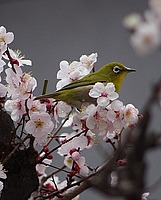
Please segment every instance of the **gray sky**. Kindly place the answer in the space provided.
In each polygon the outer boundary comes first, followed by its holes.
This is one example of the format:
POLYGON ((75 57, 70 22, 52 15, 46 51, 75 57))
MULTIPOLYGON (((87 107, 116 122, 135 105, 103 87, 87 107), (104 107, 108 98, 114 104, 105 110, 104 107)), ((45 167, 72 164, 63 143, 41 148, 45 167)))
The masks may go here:
MULTIPOLYGON (((0 25, 4 25, 8 31, 14 32, 15 36, 14 43, 10 46, 14 49, 19 49, 29 58, 33 61, 33 67, 26 70, 32 70, 34 76, 38 81, 38 87, 34 95, 40 95, 44 78, 49 80, 48 92, 54 91, 56 82, 56 74, 59 68, 59 62, 64 59, 68 61, 78 60, 82 54, 90 54, 93 52, 98 52, 98 61, 96 65, 97 69, 108 62, 113 61, 123 62, 126 66, 137 69, 137 73, 130 74, 124 83, 120 93, 120 99, 125 103, 131 103, 141 110, 150 92, 151 86, 161 76, 160 55, 159 51, 143 57, 136 55, 128 43, 129 35, 122 25, 122 21, 123 17, 132 12, 138 12, 142 13, 148 7, 147 0, 99 0, 67 0, 69 1, 60 0, 0 0, 0 25)), ((161 175, 160 170, 161 165, 159 153, 156 155, 153 154, 151 159, 153 164, 153 168, 157 173, 149 175, 152 183, 161 175)), ((91 190, 83 193, 80 200, 86 199, 90 200, 95 199, 103 200, 108 199, 91 190)), ((161 196, 161 191, 157 190, 151 196, 151 200, 161 196)), ((157 118, 156 123, 160 124, 157 118)))

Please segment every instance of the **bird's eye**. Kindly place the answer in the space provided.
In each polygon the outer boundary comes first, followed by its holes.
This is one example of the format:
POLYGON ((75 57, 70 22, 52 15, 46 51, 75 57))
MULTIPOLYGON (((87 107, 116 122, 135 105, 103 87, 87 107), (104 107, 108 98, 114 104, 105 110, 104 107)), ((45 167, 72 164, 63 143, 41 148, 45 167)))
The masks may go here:
POLYGON ((113 72, 115 73, 119 73, 120 72, 120 68, 118 66, 114 66, 116 67, 113 67, 113 72))

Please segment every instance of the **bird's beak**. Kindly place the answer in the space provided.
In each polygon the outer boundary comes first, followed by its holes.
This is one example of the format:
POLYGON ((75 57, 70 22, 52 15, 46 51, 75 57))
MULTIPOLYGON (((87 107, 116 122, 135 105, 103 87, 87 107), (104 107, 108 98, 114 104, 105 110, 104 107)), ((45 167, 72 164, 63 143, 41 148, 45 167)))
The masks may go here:
POLYGON ((126 67, 126 69, 127 73, 131 72, 135 72, 137 70, 135 69, 134 69, 126 67))

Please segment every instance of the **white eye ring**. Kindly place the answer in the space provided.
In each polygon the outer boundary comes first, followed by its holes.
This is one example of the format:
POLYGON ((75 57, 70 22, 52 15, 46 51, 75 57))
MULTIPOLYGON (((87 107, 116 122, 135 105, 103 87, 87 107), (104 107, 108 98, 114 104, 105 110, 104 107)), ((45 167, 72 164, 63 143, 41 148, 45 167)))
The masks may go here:
POLYGON ((119 66, 114 66, 113 69, 114 74, 115 73, 119 73, 120 71, 120 70, 119 66))

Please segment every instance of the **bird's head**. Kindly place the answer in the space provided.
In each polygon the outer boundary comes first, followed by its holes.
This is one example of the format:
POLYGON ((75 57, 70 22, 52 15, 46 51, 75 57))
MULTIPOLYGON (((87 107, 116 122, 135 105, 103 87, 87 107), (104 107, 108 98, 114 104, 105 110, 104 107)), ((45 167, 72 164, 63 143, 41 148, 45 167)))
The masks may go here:
POLYGON ((119 91, 124 79, 125 79, 126 75, 130 72, 133 72, 137 70, 129 68, 118 62, 112 62, 107 64, 104 67, 104 73, 106 73, 109 78, 108 82, 113 82, 115 86, 117 92, 119 91))

